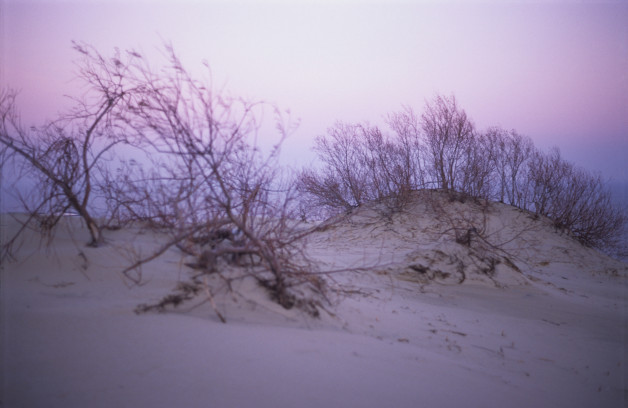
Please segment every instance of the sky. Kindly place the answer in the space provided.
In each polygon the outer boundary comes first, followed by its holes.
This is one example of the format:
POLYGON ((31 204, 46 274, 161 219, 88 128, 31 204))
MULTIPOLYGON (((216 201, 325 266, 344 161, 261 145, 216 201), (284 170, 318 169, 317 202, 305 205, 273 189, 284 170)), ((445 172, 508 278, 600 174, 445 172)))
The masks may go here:
POLYGON ((425 102, 436 94, 453 94, 480 130, 496 124, 531 137, 539 148, 559 147, 565 158, 615 181, 628 182, 628 11, 627 1, 593 2, 542 1, 516 2, 469 1, 465 2, 324 0, 320 1, 150 1, 128 0, 48 1, 0 0, 0 82, 21 91, 17 102, 25 124, 36 124, 53 117, 69 103, 66 95, 77 95, 81 86, 75 78, 77 56, 71 47, 72 39, 90 44, 107 56, 115 49, 136 49, 158 62, 162 43, 169 42, 192 71, 204 61, 210 62, 214 83, 241 97, 272 102, 301 121, 299 127, 284 144, 283 155, 287 164, 299 166, 313 161, 312 140, 338 121, 383 124, 386 115, 408 105, 421 112, 425 102))

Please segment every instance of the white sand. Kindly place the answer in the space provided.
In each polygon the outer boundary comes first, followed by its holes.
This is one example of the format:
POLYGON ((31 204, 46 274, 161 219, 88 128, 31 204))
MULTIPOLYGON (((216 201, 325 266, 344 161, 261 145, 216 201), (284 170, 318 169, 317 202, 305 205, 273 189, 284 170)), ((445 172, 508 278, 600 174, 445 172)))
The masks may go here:
MULTIPOLYGON (((346 290, 334 296, 335 304, 317 320, 294 310, 286 311, 269 301, 262 290, 246 281, 236 288, 241 296, 216 299, 230 323, 221 324, 207 303, 195 308, 203 297, 172 313, 135 315, 135 305, 159 299, 188 274, 176 249, 142 269, 146 285, 130 288, 119 274, 131 247, 146 253, 162 239, 156 234, 128 230, 107 233, 110 245, 97 249, 84 248, 85 233, 60 231, 49 250, 40 249, 36 236, 27 236, 15 262, 3 264, 1 295, 2 319, 2 407, 456 407, 625 407, 628 401, 628 266, 570 241, 542 221, 532 222, 526 215, 506 206, 494 205, 486 224, 493 243, 510 241, 502 246, 519 272, 501 261, 493 278, 481 274, 475 254, 436 233, 439 226, 427 209, 417 204, 410 213, 397 216, 387 223, 376 217, 372 209, 362 209, 346 220, 308 237, 308 253, 325 268, 369 268, 330 276, 346 290), (408 265, 425 265, 451 274, 429 283, 408 265), (464 284, 457 284, 456 264, 460 261, 470 264, 464 284)), ((15 226, 6 215, 2 220, 5 235, 15 226)), ((455 211, 474 211, 473 206, 465 205, 455 211)))

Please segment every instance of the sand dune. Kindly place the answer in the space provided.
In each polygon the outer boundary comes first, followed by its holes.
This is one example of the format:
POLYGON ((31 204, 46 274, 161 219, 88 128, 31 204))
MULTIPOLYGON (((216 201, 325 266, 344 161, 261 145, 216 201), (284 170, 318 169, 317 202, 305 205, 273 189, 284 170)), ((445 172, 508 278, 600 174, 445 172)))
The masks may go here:
MULTIPOLYGON (((451 202, 428 193, 416 197, 407 211, 382 218, 385 209, 372 204, 325 223, 305 238, 306 252, 322 271, 338 270, 325 277, 336 290, 329 293, 330 301, 318 319, 275 305, 258 285, 246 279, 237 283, 233 292, 215 297, 229 324, 221 324, 202 296, 168 313, 134 314, 137 304, 159 300, 192 272, 176 249, 142 268, 144 285, 133 286, 119 274, 134 253, 150 253, 165 237, 137 228, 108 232, 108 246, 96 249, 83 247, 87 237, 78 220, 70 217, 47 249, 33 231, 26 234, 15 261, 2 264, 2 406, 11 407, 272 407, 417 407, 486 406, 623 407, 628 401, 628 265, 581 246, 546 221, 505 205, 451 202), (470 245, 456 243, 456 232, 464 231, 473 228, 470 245)), ((6 237, 16 228, 15 220, 4 214, 1 226, 6 237)))

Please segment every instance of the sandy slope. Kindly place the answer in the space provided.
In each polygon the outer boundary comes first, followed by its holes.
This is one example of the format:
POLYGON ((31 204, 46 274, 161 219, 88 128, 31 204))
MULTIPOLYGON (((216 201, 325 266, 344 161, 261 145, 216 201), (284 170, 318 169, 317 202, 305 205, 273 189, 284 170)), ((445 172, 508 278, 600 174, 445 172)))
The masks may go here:
MULTIPOLYGON (((109 233, 110 246, 93 250, 80 245, 86 238, 80 230, 61 231, 48 251, 40 249, 35 236, 26 237, 17 262, 2 265, 2 407, 171 407, 321 407, 413 407, 486 406, 623 407, 628 400, 628 298, 628 266, 585 248, 556 232, 548 223, 506 206, 494 204, 483 212, 472 203, 450 203, 437 209, 426 200, 419 200, 406 212, 383 220, 375 207, 362 208, 308 236, 308 253, 324 269, 350 270, 327 277, 342 287, 320 319, 312 319, 295 310, 285 311, 268 300, 264 292, 246 280, 235 288, 238 295, 216 299, 230 323, 220 324, 207 303, 194 308, 202 299, 172 313, 136 315, 133 310, 138 303, 157 300, 189 274, 176 250, 143 269, 146 285, 130 288, 118 272, 132 249, 146 253, 161 240, 157 234, 128 230, 109 233), (472 242, 471 249, 455 243, 447 229, 451 223, 474 218, 489 242, 472 242)), ((6 216, 2 221, 4 233, 15 226, 6 216)))

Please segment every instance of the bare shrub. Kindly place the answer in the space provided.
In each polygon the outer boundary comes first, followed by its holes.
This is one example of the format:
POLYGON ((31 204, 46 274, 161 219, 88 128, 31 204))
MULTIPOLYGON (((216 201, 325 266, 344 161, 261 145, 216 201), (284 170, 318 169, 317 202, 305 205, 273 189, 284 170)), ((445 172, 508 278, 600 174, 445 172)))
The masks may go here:
POLYGON ((562 201, 565 205, 558 209, 553 216, 555 224, 560 227, 567 228, 576 239, 587 246, 614 249, 619 243, 619 239, 626 221, 626 213, 613 205, 610 193, 599 176, 595 176, 581 169, 573 168, 568 178, 566 187, 562 194, 562 201))
POLYGON ((468 144, 464 153, 464 159, 459 168, 457 179, 458 181, 456 191, 463 193, 476 198, 488 199, 492 197, 492 192, 495 178, 493 165, 495 157, 498 153, 489 139, 484 134, 479 134, 474 136, 472 141, 468 144))
POLYGON ((585 245, 602 249, 614 247, 626 222, 626 214, 611 203, 610 195, 601 179, 563 160, 557 148, 545 154, 536 149, 530 139, 512 130, 493 127, 482 133, 476 132, 473 124, 454 97, 438 95, 426 103, 423 113, 419 116, 409 107, 387 116, 387 124, 393 131, 393 136, 387 136, 378 128, 364 124, 348 125, 340 123, 329 130, 327 137, 319 137, 315 149, 322 163, 320 169, 306 169, 299 176, 299 185, 306 198, 307 206, 335 210, 348 210, 370 200, 386 200, 389 213, 402 210, 411 191, 433 186, 448 192, 452 201, 463 201, 467 199, 492 199, 515 206, 552 219, 557 228, 567 231, 585 245))
POLYGON ((309 195, 317 206, 326 207, 332 210, 349 210, 371 199, 372 186, 368 180, 368 170, 364 165, 364 155, 365 157, 363 138, 365 130, 361 125, 350 125, 339 122, 327 130, 327 137, 317 137, 314 149, 323 165, 320 169, 314 168, 303 170, 299 176, 299 189, 305 194, 309 195))
POLYGON ((529 163, 528 172, 529 193, 532 203, 528 203, 529 207, 537 214, 547 216, 559 230, 566 231, 583 244, 601 249, 613 250, 617 245, 627 219, 624 211, 612 204, 610 192, 601 178, 564 160, 561 156, 558 149, 554 148, 548 153, 536 151, 529 163))
POLYGON ((389 116, 389 125, 397 132, 391 136, 384 134, 380 128, 366 124, 349 125, 340 122, 328 130, 327 137, 317 137, 315 149, 323 165, 318 169, 304 169, 299 176, 299 189, 305 196, 305 200, 316 207, 327 207, 331 212, 346 211, 370 201, 380 201, 384 203, 388 213, 399 211, 408 202, 411 192, 423 185, 423 175, 418 152, 413 150, 419 148, 417 136, 411 129, 411 112, 401 115, 389 116))
POLYGON ((405 106, 402 111, 396 112, 388 115, 387 119, 387 123, 396 136, 395 143, 399 152, 400 162, 406 173, 405 182, 414 189, 424 188, 429 185, 426 178, 424 158, 424 147, 421 140, 422 137, 420 119, 418 115, 413 111, 411 107, 405 106))
POLYGON ((411 191, 417 188, 415 170, 411 156, 412 152, 407 150, 405 146, 401 144, 399 139, 386 138, 378 128, 374 127, 365 131, 364 144, 365 142, 363 165, 368 171, 368 178, 372 187, 371 195, 374 200, 383 201, 389 210, 393 212, 401 210, 409 200, 411 191))
MULTIPOLYGON (((297 285, 306 285, 319 294, 323 289, 323 282, 308 273, 308 263, 299 254, 293 202, 295 192, 289 183, 283 183, 277 162, 281 142, 291 128, 291 124, 282 120, 280 111, 269 104, 248 101, 213 91, 210 84, 195 80, 183 66, 171 47, 166 47, 167 63, 164 69, 153 69, 139 53, 124 74, 124 82, 136 90, 117 119, 133 136, 143 141, 143 151, 152 162, 149 171, 137 165, 130 171, 124 169, 108 179, 105 187, 110 208, 123 218, 142 221, 169 234, 170 238, 151 255, 137 259, 123 272, 138 283, 139 275, 133 273, 143 265, 175 247, 198 259, 192 264, 203 274, 214 274, 229 271, 230 279, 241 279, 252 275, 283 307, 304 306, 307 302, 296 300, 291 288, 297 285), (267 154, 255 143, 264 111, 270 109, 277 119, 278 142, 267 154), (250 262, 240 262, 245 255, 250 262)), ((93 78, 108 77, 111 73, 97 52, 90 48, 88 52, 93 78)))
POLYGON ((527 137, 521 135, 514 130, 507 131, 498 127, 491 127, 486 131, 485 135, 487 143, 494 151, 492 158, 492 163, 495 174, 494 197, 499 201, 522 208, 524 207, 526 202, 525 187, 526 164, 530 161, 534 151, 534 147, 532 141, 527 137))
MULTIPOLYGON (((22 126, 16 106, 16 92, 9 89, 0 90, 0 155, 3 167, 15 169, 18 173, 18 178, 33 180, 35 185, 27 196, 21 196, 22 205, 29 216, 25 225, 35 219, 43 228, 42 232, 52 233, 62 216, 71 210, 82 218, 87 226, 90 236, 89 246, 99 246, 103 241, 102 230, 96 219, 93 203, 101 164, 113 151, 114 146, 130 142, 128 136, 116 126, 116 116, 119 108, 124 105, 133 90, 126 87, 122 77, 134 58, 131 54, 123 63, 121 54, 117 53, 110 59, 101 58, 97 63, 106 67, 109 75, 98 78, 92 76, 89 57, 84 60, 79 76, 88 86, 87 92, 81 99, 74 99, 75 105, 70 111, 43 125, 27 129, 22 126)), ((73 48, 83 56, 88 56, 85 47, 75 44, 73 48)), ((12 239, 4 249, 9 250, 12 239)))
MULTIPOLYGON (((298 239, 303 232, 296 220, 293 181, 280 172, 277 161, 281 142, 294 127, 289 118, 269 103, 249 101, 214 91, 210 81, 200 81, 192 77, 169 46, 165 47, 166 65, 155 69, 137 51, 115 52, 112 58, 104 57, 90 45, 73 44, 80 57, 80 78, 87 83, 89 91, 68 114, 45 126, 27 131, 21 127, 15 108, 15 91, 0 92, 0 136, 2 164, 15 167, 25 174, 35 174, 39 183, 34 198, 25 197, 31 215, 51 230, 64 213, 71 210, 79 214, 87 224, 91 237, 90 245, 97 246, 102 242, 102 229, 137 223, 164 232, 169 238, 149 256, 141 256, 131 248, 128 252, 135 255, 124 273, 132 282, 141 283, 141 266, 174 248, 197 260, 187 263, 203 277, 220 276, 222 283, 252 277, 284 308, 299 307, 311 314, 317 314, 317 299, 324 298, 324 280, 309 272, 315 270, 302 253, 298 239), (256 143, 263 116, 269 112, 275 117, 276 145, 266 148, 256 143), (138 157, 123 161, 103 163, 119 145, 132 142, 138 157), (104 225, 97 224, 92 203, 95 190, 104 205, 104 225)), ((197 274, 190 285, 201 285, 202 293, 212 293, 212 279, 199 279, 197 274)), ((175 293, 170 300, 185 300, 197 293, 187 286, 180 298, 175 293)))
POLYGON ((459 107, 453 95, 448 97, 437 95, 433 100, 426 103, 421 119, 421 125, 424 137, 426 169, 439 188, 446 190, 454 190, 460 187, 459 175, 465 171, 462 170, 467 162, 470 147, 474 142, 474 127, 464 110, 459 107))

